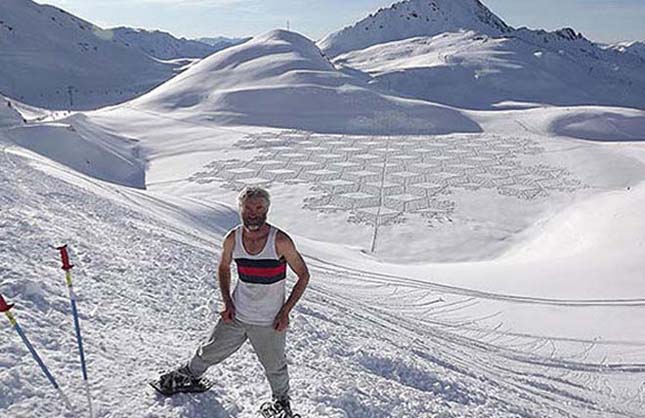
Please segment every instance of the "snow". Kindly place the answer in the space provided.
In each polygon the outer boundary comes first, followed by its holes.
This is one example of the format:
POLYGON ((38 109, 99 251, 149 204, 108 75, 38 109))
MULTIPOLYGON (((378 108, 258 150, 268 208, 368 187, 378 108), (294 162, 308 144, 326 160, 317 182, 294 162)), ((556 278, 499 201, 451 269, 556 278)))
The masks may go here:
POLYGON ((634 53, 625 53, 627 46, 606 46, 593 43, 569 27, 550 32, 525 28, 511 28, 477 0, 441 1, 423 1, 411 0, 397 3, 370 16, 352 26, 326 36, 317 44, 340 70, 359 77, 373 87, 389 94, 440 103, 461 108, 480 109, 517 108, 525 103, 559 105, 594 105, 645 108, 645 82, 642 56, 638 56, 638 43, 629 46, 634 53))
POLYGON ((600 108, 585 112, 581 112, 577 114, 563 116, 557 119, 552 122, 551 131, 555 134, 583 139, 587 139, 599 141, 641 141, 645 140, 645 113, 627 110, 619 111, 612 111, 612 109, 600 108))
POLYGON ((514 102, 529 103, 533 105, 596 105, 645 108, 645 79, 643 75, 643 62, 635 57, 604 50, 584 39, 563 37, 554 33, 541 35, 536 31, 520 30, 506 34, 502 37, 491 37, 472 30, 465 30, 412 38, 380 44, 336 56, 333 61, 341 70, 348 67, 365 74, 370 85, 389 93, 463 108, 484 109, 519 108, 514 102))
MULTIPOLYGON (((271 395, 260 365, 248 345, 207 374, 217 383, 208 393, 162 398, 144 383, 188 358, 216 321, 221 304, 215 273, 224 234, 239 222, 235 197, 244 184, 265 184, 273 195, 269 221, 290 233, 313 274, 310 286, 292 315, 288 343, 293 406, 304 417, 382 418, 399 417, 567 417, 596 418, 641 417, 645 406, 645 331, 640 320, 645 313, 645 218, 645 110, 584 100, 572 89, 538 97, 511 73, 512 63, 520 63, 530 75, 553 69, 551 86, 562 85, 559 56, 567 42, 587 45, 574 31, 539 35, 563 39, 539 46, 517 38, 493 38, 468 30, 396 40, 338 56, 333 66, 312 41, 292 32, 274 31, 209 56, 148 93, 119 105, 75 113, 37 107, 2 97, 0 107, 0 293, 16 307, 11 310, 77 410, 67 411, 6 319, 0 326, 0 414, 15 417, 69 417, 88 416, 64 277, 55 246, 69 244, 96 417, 255 417, 259 404, 271 395), (429 69, 460 61, 479 69, 479 78, 505 77, 516 92, 493 100, 479 91, 459 107, 403 97, 393 89, 375 89, 379 75, 424 66, 429 69), (522 46, 522 55, 511 60, 502 53, 509 44, 522 46)), ((471 2, 454 2, 453 15, 471 2)))
POLYGON ((197 40, 190 40, 183 38, 179 39, 166 32, 160 31, 148 31, 144 29, 138 29, 126 27, 117 27, 108 29, 113 37, 115 39, 127 46, 134 46, 150 56, 163 60, 169 60, 181 58, 202 58, 224 48, 219 46, 219 48, 197 40))
POLYGON ((11 101, 1 96, 0 97, 0 127, 5 128, 20 125, 23 121, 21 114, 13 108, 11 101))
POLYGON ((202 119, 233 125, 255 125, 291 129, 301 129, 332 133, 367 133, 391 129, 403 133, 477 132, 479 127, 456 110, 423 102, 403 99, 375 93, 357 80, 338 71, 323 57, 314 43, 301 35, 281 30, 275 30, 246 43, 214 54, 153 91, 127 104, 127 108, 163 114, 172 113, 174 117, 195 119, 193 114, 198 113, 202 119))
POLYGON ((3 0, 0 4, 0 91, 4 95, 28 104, 53 109, 90 109, 125 101, 141 94, 172 77, 178 68, 178 64, 161 62, 132 47, 128 47, 114 39, 111 33, 55 7, 35 3, 30 0, 3 0))
POLYGON ((59 162, 77 171, 96 178, 127 186, 145 188, 145 163, 139 156, 140 151, 135 140, 95 130, 84 115, 75 115, 66 120, 67 123, 42 123, 35 125, 27 125, 12 129, 8 136, 14 143, 59 162))
POLYGON ((621 53, 626 53, 635 55, 639 57, 645 61, 645 42, 633 41, 626 42, 622 42, 606 46, 609 48, 615 50, 621 53))
POLYGON ((253 38, 250 37, 240 38, 231 38, 220 36, 216 37, 207 37, 197 38, 196 40, 200 42, 205 43, 214 47, 220 50, 243 43, 253 38))
POLYGON ((331 58, 348 51, 363 49, 373 45, 420 36, 431 36, 447 32, 453 32, 463 29, 475 30, 481 33, 493 36, 500 35, 512 29, 496 16, 485 6, 477 0, 411 0, 395 3, 388 8, 384 8, 351 26, 328 35, 318 42, 319 47, 331 58))

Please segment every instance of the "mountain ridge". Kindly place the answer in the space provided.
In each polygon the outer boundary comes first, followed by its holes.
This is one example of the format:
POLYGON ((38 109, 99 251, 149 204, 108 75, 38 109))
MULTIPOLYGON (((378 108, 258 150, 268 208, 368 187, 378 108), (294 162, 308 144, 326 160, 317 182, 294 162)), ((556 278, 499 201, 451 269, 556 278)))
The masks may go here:
POLYGON ((184 38, 178 38, 167 32, 159 30, 151 30, 121 26, 108 29, 113 34, 114 38, 128 46, 134 46, 147 54, 159 59, 166 60, 181 58, 202 58, 209 55, 218 50, 212 46, 197 40, 192 40, 184 38))
POLYGON ((616 51, 620 53, 631 54, 636 56, 640 58, 645 62, 645 41, 628 41, 624 42, 620 42, 615 44, 608 45, 607 48, 616 51))
POLYGON ((326 55, 333 57, 351 50, 362 49, 376 44, 405 39, 417 36, 430 36, 461 29, 471 29, 491 36, 500 35, 514 30, 478 0, 405 0, 395 3, 387 8, 383 8, 350 26, 328 35, 318 42, 320 49, 324 51, 326 55))
POLYGON ((3 0, 0 4, 0 31, 4 32, 0 39, 0 92, 4 95, 28 104, 53 109, 88 109, 122 102, 151 89, 176 74, 179 67, 177 63, 162 62, 135 49, 127 47, 113 38, 110 32, 54 6, 41 5, 29 0, 3 0))
POLYGON ((128 46, 136 47, 147 54, 159 59, 168 60, 183 58, 202 58, 229 47, 248 41, 251 38, 231 38, 221 37, 190 39, 183 37, 177 37, 168 32, 159 30, 149 30, 142 28, 135 28, 123 26, 106 29, 112 32, 114 38, 128 46))
POLYGON ((507 25, 477 0, 459 0, 453 3, 441 0, 426 1, 407 0, 382 9, 353 25, 326 37, 317 44, 340 70, 358 74, 373 87, 390 94, 470 109, 493 109, 501 107, 530 107, 544 105, 600 105, 645 108, 645 61, 635 53, 627 53, 626 46, 619 50, 599 46, 571 27, 550 31, 524 27, 514 28, 507 25), (423 23, 413 23, 411 15, 415 15, 423 23), (374 27, 379 33, 374 36, 374 27))

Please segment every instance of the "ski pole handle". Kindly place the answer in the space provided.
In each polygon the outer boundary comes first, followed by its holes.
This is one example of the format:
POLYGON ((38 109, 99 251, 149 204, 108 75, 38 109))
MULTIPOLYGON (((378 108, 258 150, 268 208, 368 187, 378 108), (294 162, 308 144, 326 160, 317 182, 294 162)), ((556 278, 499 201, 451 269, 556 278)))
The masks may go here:
POLYGON ((67 249, 67 245, 63 245, 63 246, 57 248, 60 252, 62 264, 62 269, 66 271, 70 270, 74 267, 71 263, 70 265, 69 257, 67 249))
POLYGON ((15 305, 12 304, 7 304, 7 303, 1 294, 0 295, 0 312, 6 312, 8 313, 10 309, 15 305))

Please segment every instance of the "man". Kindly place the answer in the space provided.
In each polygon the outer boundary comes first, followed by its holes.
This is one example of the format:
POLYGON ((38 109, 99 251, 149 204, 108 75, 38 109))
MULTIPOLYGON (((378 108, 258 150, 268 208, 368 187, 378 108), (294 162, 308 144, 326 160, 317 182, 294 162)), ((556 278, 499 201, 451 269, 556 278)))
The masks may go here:
POLYGON ((165 374, 153 386, 162 393, 169 395, 179 392, 204 391, 210 387, 200 378, 210 366, 220 363, 239 349, 248 338, 263 367, 273 393, 273 404, 268 408, 281 417, 292 417, 289 399, 289 379, 285 354, 286 331, 289 324, 289 314, 303 294, 309 281, 309 272, 304 261, 287 234, 266 222, 271 197, 265 189, 258 187, 246 187, 239 195, 238 200, 242 224, 229 232, 225 237, 218 272, 219 285, 225 307, 208 341, 199 347, 187 364, 179 369, 165 374), (297 274, 298 279, 289 297, 286 301, 286 264, 297 274), (238 281, 233 293, 230 293, 231 277, 230 267, 233 260, 237 264, 238 281))

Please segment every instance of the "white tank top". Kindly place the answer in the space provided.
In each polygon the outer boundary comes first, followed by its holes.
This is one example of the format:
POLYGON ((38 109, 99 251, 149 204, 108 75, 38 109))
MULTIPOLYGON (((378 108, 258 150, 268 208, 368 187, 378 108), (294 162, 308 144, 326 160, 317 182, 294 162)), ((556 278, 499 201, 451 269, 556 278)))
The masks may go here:
POLYGON ((256 325, 271 326, 277 314, 285 302, 286 285, 286 261, 278 256, 275 243, 278 229, 271 225, 265 246, 261 252, 255 255, 249 254, 244 247, 242 237, 244 227, 240 225, 235 230, 235 245, 233 251, 233 258, 237 265, 238 281, 232 296, 236 311, 236 318, 245 323, 256 325))

